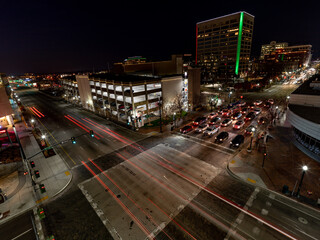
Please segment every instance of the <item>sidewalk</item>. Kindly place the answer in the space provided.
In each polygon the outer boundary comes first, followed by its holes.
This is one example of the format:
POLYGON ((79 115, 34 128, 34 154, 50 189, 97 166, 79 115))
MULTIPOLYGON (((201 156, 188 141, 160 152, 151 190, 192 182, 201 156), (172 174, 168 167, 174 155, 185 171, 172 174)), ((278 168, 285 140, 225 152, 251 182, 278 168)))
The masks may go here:
MULTIPOLYGON (((65 189, 72 180, 72 175, 64 161, 58 154, 47 158, 41 153, 30 159, 35 162, 35 167, 31 170, 34 175, 34 170, 38 170, 40 174, 40 178, 33 178, 36 184, 33 188, 30 177, 31 176, 22 174, 27 170, 23 162, 20 168, 6 177, 0 180, 0 186, 4 191, 4 188, 8 199, 4 203, 0 204, 0 213, 4 213, 0 220, 0 224, 7 221, 15 216, 20 214, 55 196, 65 189), (39 184, 44 184, 46 190, 45 194, 40 192, 39 184)), ((33 155, 41 150, 32 133, 25 123, 20 121, 15 124, 16 130, 20 140, 22 147, 27 158, 33 155)), ((18 111, 20 116, 21 112, 13 104, 14 112, 18 111)), ((12 130, 12 126, 10 126, 10 131, 12 130)))
POLYGON ((318 198, 320 198, 320 185, 318 180, 320 175, 320 164, 307 156, 292 144, 293 136, 291 130, 284 114, 276 122, 276 126, 268 133, 274 138, 267 141, 267 156, 264 163, 264 167, 262 167, 263 159, 263 152, 256 149, 253 149, 251 153, 247 152, 247 146, 244 146, 242 150, 229 161, 228 167, 231 172, 243 180, 277 192, 282 193, 283 186, 286 185, 290 188, 286 196, 292 197, 292 191, 297 192, 297 190, 302 173, 302 166, 307 165, 309 169, 305 174, 300 192, 301 197, 299 198, 293 197, 297 200, 312 205, 316 207, 320 207, 317 203, 318 198))

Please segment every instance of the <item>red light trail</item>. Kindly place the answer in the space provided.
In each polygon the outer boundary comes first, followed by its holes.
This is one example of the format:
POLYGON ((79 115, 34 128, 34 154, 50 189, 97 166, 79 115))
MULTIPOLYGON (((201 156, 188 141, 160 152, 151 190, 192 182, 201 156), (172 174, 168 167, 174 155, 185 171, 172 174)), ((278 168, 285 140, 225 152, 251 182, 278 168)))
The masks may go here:
MULTIPOLYGON (((84 161, 81 161, 82 163, 92 174, 100 183, 107 191, 116 201, 130 217, 139 227, 149 238, 150 234, 150 233, 140 221, 140 220, 136 218, 132 212, 122 203, 112 191, 101 179, 84 161)), ((154 239, 153 236, 152 239, 154 239)))
MULTIPOLYGON (((89 158, 90 162, 105 176, 123 193, 132 203, 148 217, 156 226, 158 225, 150 214, 144 211, 142 207, 138 205, 135 201, 131 200, 133 199, 125 193, 122 188, 119 187, 112 178, 108 175, 93 161, 89 158)), ((173 239, 162 229, 161 230, 169 239, 173 239)))

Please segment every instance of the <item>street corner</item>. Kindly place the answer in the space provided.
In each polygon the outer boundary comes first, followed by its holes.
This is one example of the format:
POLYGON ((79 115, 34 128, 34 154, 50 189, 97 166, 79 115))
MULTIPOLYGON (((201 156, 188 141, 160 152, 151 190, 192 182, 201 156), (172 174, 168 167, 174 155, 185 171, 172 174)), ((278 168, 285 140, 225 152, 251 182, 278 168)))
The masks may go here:
POLYGON ((239 177, 246 182, 249 183, 260 186, 264 188, 267 188, 267 186, 264 182, 260 177, 260 176, 254 173, 247 172, 249 173, 237 173, 238 178, 239 177))
POLYGON ((244 165, 242 161, 239 157, 236 156, 232 158, 229 160, 229 168, 232 168, 243 167, 244 165))

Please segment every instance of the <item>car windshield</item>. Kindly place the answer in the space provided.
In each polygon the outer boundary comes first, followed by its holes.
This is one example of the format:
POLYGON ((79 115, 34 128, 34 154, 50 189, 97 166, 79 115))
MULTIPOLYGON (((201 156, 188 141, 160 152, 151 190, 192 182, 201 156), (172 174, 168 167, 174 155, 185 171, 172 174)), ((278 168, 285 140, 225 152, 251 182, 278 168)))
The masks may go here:
POLYGON ((205 126, 206 125, 201 125, 197 128, 204 128, 205 126))
POLYGON ((241 125, 243 123, 241 122, 237 122, 236 125, 241 125))
POLYGON ((213 128, 207 128, 208 131, 213 131, 215 129, 213 128))

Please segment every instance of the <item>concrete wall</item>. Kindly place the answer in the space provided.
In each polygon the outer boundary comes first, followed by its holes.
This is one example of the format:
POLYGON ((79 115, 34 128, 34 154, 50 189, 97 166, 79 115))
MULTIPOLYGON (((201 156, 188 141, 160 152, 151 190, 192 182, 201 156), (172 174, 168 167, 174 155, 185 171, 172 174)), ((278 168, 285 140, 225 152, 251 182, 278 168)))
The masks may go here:
POLYGON ((289 102, 290 104, 299 105, 304 105, 316 107, 320 107, 320 95, 313 95, 295 94, 291 94, 290 97, 289 102))
POLYGON ((194 106, 199 104, 200 100, 200 89, 201 73, 201 69, 199 68, 189 68, 188 71, 188 88, 189 86, 188 93, 188 100, 190 105, 189 109, 193 109, 194 106))
POLYGON ((10 174, 15 171, 17 171, 20 166, 21 166, 21 162, 12 162, 14 163, 1 164, 0 167, 0 177, 2 177, 10 174))
POLYGON ((181 93, 182 89, 182 80, 183 80, 181 76, 176 76, 178 77, 173 77, 163 78, 161 82, 162 82, 162 92, 163 104, 163 108, 170 105, 177 96, 177 95, 181 93))
POLYGON ((80 98, 81 102, 83 107, 88 109, 94 111, 94 107, 92 98, 91 89, 90 87, 88 75, 76 75, 76 79, 77 81, 80 98))

